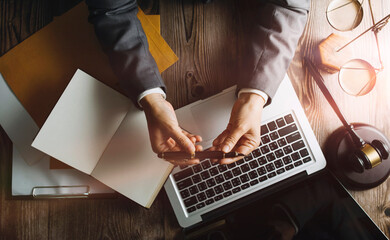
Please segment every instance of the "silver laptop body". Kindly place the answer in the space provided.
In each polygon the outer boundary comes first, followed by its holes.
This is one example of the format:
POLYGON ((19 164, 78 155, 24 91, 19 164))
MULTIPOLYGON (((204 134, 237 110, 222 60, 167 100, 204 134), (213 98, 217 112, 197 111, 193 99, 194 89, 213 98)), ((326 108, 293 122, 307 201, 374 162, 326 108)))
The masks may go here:
MULTIPOLYGON (((286 75, 273 99, 271 104, 265 107, 262 114, 262 142, 258 149, 252 152, 249 156, 232 166, 213 165, 202 161, 197 167, 191 166, 184 168, 176 167, 170 175, 164 186, 179 223, 184 228, 190 227, 201 222, 204 216, 224 207, 229 207, 229 204, 263 190, 268 187, 302 173, 310 175, 326 167, 326 161, 288 76, 286 75)), ((232 107, 236 99, 235 92, 235 87, 231 87, 218 94, 203 100, 198 101, 176 110, 177 117, 181 127, 189 132, 201 135, 203 139, 202 146, 206 149, 212 146, 212 141, 227 127, 232 107)))

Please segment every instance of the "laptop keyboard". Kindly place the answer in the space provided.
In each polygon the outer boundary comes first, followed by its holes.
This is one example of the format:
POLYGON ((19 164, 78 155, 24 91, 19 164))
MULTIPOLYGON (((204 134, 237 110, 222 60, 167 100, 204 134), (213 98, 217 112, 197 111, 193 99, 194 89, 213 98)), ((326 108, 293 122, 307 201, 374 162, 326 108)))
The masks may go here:
POLYGON ((179 172, 172 174, 188 214, 202 209, 209 205, 213 205, 222 200, 240 192, 250 190, 257 185, 270 180, 279 175, 287 174, 291 170, 312 161, 305 143, 299 130, 292 114, 288 114, 271 121, 261 126, 261 145, 251 153, 242 159, 233 163, 226 165, 215 164, 211 163, 209 159, 202 160, 200 164, 183 167, 179 172))

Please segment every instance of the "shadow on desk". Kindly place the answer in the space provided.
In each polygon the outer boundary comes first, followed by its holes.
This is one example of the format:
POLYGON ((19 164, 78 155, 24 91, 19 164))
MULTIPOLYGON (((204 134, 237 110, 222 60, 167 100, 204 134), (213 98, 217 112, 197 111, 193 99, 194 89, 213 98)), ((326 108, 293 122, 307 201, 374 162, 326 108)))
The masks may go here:
POLYGON ((315 177, 268 198, 256 202, 227 216, 219 221, 220 224, 215 228, 207 230, 203 229, 187 234, 187 239, 206 240, 257 239, 277 240, 275 239, 314 240, 343 240, 347 239, 360 240, 379 240, 387 238, 373 222, 337 180, 327 170, 315 177))

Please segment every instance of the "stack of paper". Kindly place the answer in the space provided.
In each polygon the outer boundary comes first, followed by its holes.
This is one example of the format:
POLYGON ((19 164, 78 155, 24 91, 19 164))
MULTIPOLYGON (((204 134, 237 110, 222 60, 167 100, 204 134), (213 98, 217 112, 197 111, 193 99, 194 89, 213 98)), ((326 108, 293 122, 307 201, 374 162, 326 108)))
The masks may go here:
POLYGON ((158 158, 152 150, 149 139, 146 119, 144 113, 136 108, 129 99, 83 72, 78 70, 67 87, 34 141, 32 146, 97 179, 103 183, 145 207, 150 207, 173 167, 171 164, 158 158))

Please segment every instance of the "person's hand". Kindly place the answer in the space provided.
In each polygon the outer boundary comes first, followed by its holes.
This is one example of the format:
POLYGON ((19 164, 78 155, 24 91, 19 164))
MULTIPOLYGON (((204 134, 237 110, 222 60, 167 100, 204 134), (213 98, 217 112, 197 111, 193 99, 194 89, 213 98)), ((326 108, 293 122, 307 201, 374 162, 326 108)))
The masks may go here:
MULTIPOLYGON (((227 128, 213 141, 213 147, 209 150, 221 150, 226 153, 231 151, 235 151, 247 155, 257 147, 260 145, 261 114, 265 103, 262 97, 253 93, 242 93, 235 103, 233 107, 227 128)), ((219 164, 229 164, 242 158, 241 156, 236 158, 227 158, 219 160, 219 164)))
MULTIPOLYGON (((153 151, 157 153, 169 151, 186 151, 193 154, 196 151, 202 151, 202 147, 195 144, 203 139, 198 135, 192 135, 180 128, 172 105, 167 101, 158 93, 153 93, 142 98, 141 103, 145 113, 147 121, 150 139, 153 151)), ((191 159, 187 161, 181 160, 173 160, 165 159, 168 161, 176 165, 187 165, 199 163, 199 159, 191 159)))

